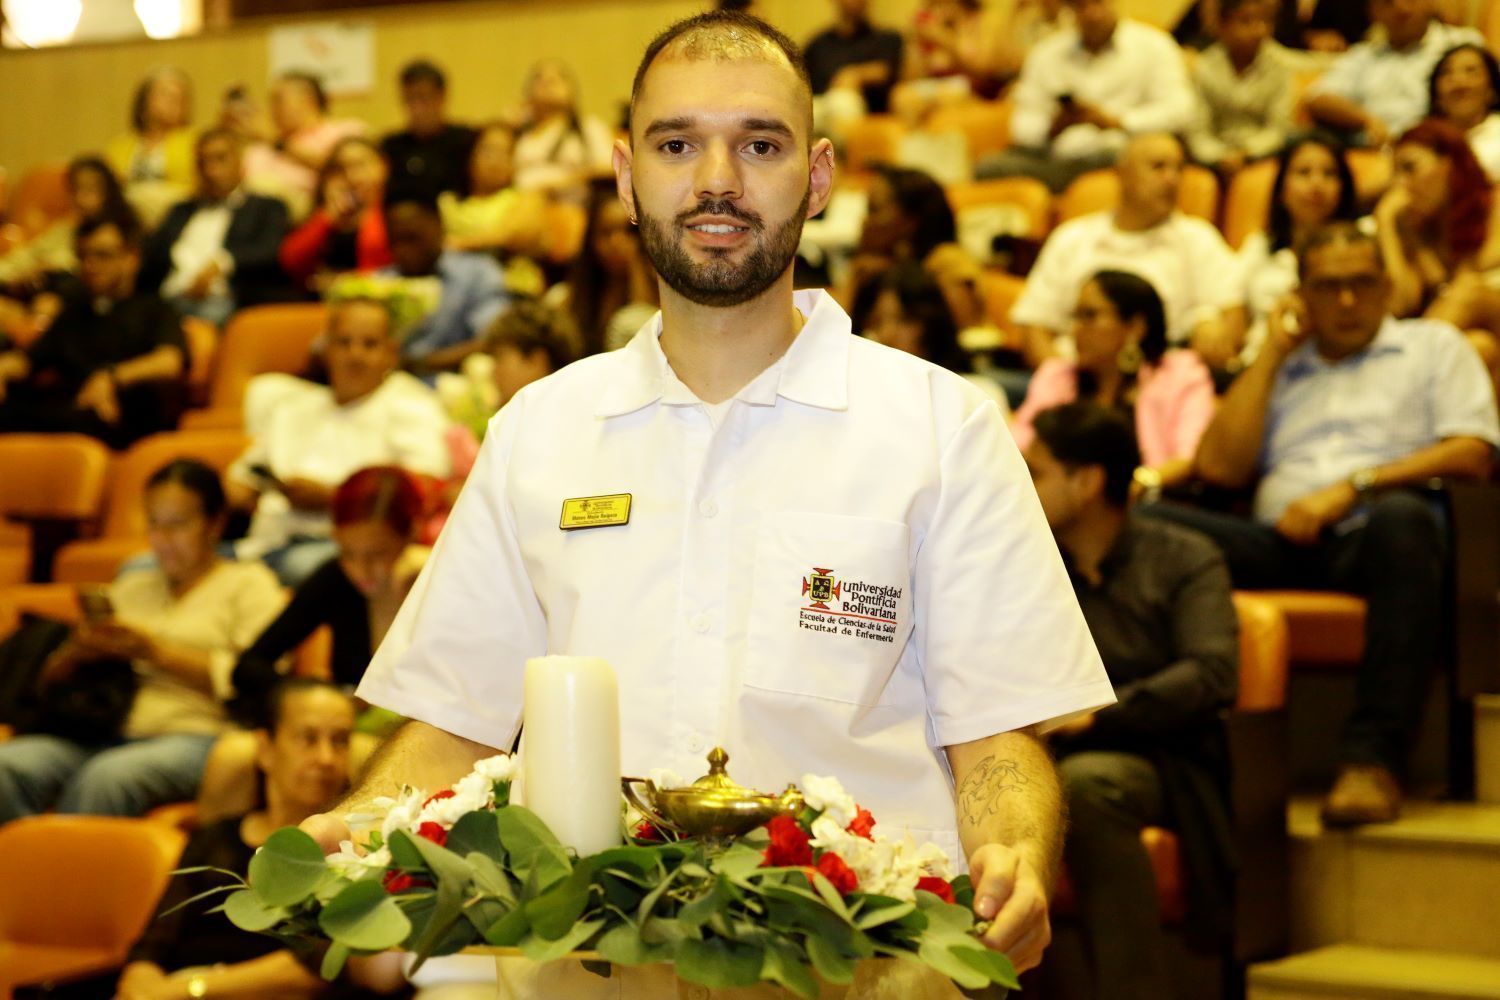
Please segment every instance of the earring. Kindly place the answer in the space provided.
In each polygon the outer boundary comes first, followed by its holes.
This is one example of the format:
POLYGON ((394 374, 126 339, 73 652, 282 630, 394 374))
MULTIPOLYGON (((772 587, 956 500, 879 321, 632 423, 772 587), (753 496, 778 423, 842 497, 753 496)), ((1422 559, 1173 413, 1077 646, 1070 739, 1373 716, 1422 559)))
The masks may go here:
POLYGON ((1123 373, 1129 375, 1137 372, 1145 359, 1138 343, 1134 341, 1129 341, 1121 349, 1117 358, 1117 367, 1123 373))

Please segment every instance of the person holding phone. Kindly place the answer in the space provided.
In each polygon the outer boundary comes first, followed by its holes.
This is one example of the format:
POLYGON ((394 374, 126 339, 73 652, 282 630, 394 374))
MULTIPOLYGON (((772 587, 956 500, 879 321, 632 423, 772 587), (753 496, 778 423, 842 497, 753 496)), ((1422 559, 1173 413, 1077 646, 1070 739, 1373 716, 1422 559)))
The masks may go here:
POLYGON ((294 282, 310 292, 321 292, 334 274, 350 271, 371 271, 392 263, 382 204, 388 170, 385 160, 373 142, 362 138, 348 138, 334 148, 319 177, 316 206, 310 216, 283 240, 278 257, 282 268, 294 282))
POLYGON ((1438 506, 1414 489, 1434 478, 1481 481, 1488 477, 1500 438, 1494 392, 1480 357, 1452 325, 1429 319, 1396 320, 1390 313, 1392 289, 1376 237, 1347 222, 1336 222, 1312 233, 1301 248, 1301 287, 1271 312, 1267 339, 1257 359, 1233 383, 1199 444, 1194 467, 1207 483, 1235 489, 1255 486, 1251 520, 1164 504, 1152 510, 1205 532, 1223 548, 1236 588, 1309 587, 1357 592, 1369 602, 1355 707, 1340 739, 1337 779, 1321 810, 1325 824, 1346 826, 1393 820, 1400 812, 1402 771, 1418 725, 1440 640, 1447 540, 1438 506))
POLYGON ((64 813, 135 816, 160 804, 194 798, 209 748, 228 724, 223 704, 231 692, 230 677, 237 657, 279 612, 285 599, 273 575, 262 564, 225 561, 216 552, 225 522, 226 501, 217 473, 199 462, 179 459, 161 468, 148 481, 145 496, 149 540, 156 564, 125 572, 110 588, 80 595, 85 619, 44 664, 40 683, 43 687, 71 683, 85 666, 113 663, 135 675, 136 689, 119 732, 100 732, 88 740, 35 733, 0 744, 0 822, 51 809, 64 813))

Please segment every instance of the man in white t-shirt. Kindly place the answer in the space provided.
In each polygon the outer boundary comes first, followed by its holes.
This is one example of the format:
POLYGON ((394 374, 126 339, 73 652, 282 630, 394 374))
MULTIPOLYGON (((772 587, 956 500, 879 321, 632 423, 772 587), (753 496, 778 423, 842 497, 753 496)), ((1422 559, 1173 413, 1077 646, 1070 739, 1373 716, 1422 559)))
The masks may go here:
POLYGON ((1128 270, 1150 281, 1166 307, 1170 344, 1191 347, 1212 367, 1221 367, 1238 353, 1246 326, 1242 284, 1235 255, 1211 223, 1179 212, 1176 207, 1184 161, 1182 144, 1171 135, 1153 134, 1133 138, 1118 166, 1121 193, 1118 207, 1075 218, 1057 228, 1045 243, 1009 318, 1023 330, 1027 360, 1032 366, 1070 347, 1062 338, 1070 323, 1081 287, 1097 272, 1104 269, 1128 270))
MULTIPOLYGON (((516 737, 521 720, 523 661, 548 652, 607 656, 620 676, 621 760, 627 774, 663 767, 695 775, 715 744, 731 752, 736 779, 752 787, 778 788, 808 772, 837 775, 889 831, 936 842, 975 877, 977 913, 993 922, 984 939, 1024 969, 1036 965, 1050 936, 1046 908, 1062 825, 1057 780, 1037 730, 1114 699, 1023 464, 993 403, 955 374, 852 335, 848 318, 825 292, 792 292, 792 265, 804 218, 825 206, 834 180, 830 143, 812 140, 810 88, 794 43, 754 17, 715 11, 673 25, 648 48, 633 91, 632 136, 614 150, 619 189, 661 281, 662 310, 625 349, 587 359, 521 390, 499 415, 432 557, 366 674, 359 695, 411 718, 341 809, 353 809, 402 782, 438 788, 516 737), (579 530, 559 530, 565 503, 630 495, 629 512, 579 530)), ((573 968, 534 967, 518 989, 527 996, 666 997, 659 970, 622 969, 618 981, 593 980, 573 968)), ((330 814, 304 825, 330 849, 348 833, 330 814)))

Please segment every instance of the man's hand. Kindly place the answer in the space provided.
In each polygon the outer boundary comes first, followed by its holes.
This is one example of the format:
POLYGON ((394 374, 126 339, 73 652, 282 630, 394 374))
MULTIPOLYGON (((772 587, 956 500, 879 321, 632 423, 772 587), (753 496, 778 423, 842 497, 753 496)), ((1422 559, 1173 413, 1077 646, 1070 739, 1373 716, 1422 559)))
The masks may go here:
POLYGON ((187 297, 196 300, 206 299, 210 294, 216 281, 222 276, 222 269, 217 261, 211 261, 195 278, 185 293, 187 297))
POLYGON ((295 477, 281 483, 281 490, 293 507, 301 510, 316 511, 326 510, 331 502, 332 490, 322 484, 312 480, 300 477, 295 477))
POLYGON ((91 410, 104 423, 112 425, 120 422, 121 414, 114 378, 108 371, 100 370, 90 375, 75 399, 75 406, 81 410, 91 410))
POLYGON ((1083 123, 1094 125, 1098 129, 1108 131, 1120 129, 1122 125, 1119 119, 1095 105, 1075 100, 1074 106, 1078 115, 1083 123))
POLYGON ((970 859, 970 872, 974 890, 974 912, 980 919, 992 921, 980 940, 988 947, 1007 954, 1018 973, 1038 966, 1051 937, 1048 901, 1043 881, 1029 862, 1017 851, 999 844, 988 844, 979 848, 970 859))
POLYGON ((337 852, 342 841, 352 839, 352 833, 347 823, 342 816, 332 813, 319 813, 308 817, 299 824, 299 828, 313 838, 326 854, 337 852))
POLYGON ((131 660, 152 660, 155 654, 155 644, 151 637, 129 626, 114 621, 82 623, 74 633, 74 640, 84 653, 98 656, 131 660))
POLYGON ((1392 139, 1390 129, 1384 121, 1372 115, 1367 115, 1364 127, 1365 138, 1369 146, 1379 148, 1388 145, 1392 139))
POLYGON ((1051 729, 1048 735, 1055 737, 1069 737, 1079 735, 1091 729, 1095 721, 1096 712, 1092 711, 1083 714, 1051 729))
POLYGON ((1349 482, 1340 482, 1303 497, 1288 506, 1276 525, 1276 531, 1289 541, 1299 545, 1311 545, 1317 542, 1324 529, 1342 520, 1358 501, 1358 493, 1349 482))
POLYGON ((1304 342, 1311 333, 1311 319, 1305 301, 1300 294, 1294 291, 1282 297, 1271 310, 1267 318, 1267 337, 1264 347, 1271 351, 1278 363, 1304 342))

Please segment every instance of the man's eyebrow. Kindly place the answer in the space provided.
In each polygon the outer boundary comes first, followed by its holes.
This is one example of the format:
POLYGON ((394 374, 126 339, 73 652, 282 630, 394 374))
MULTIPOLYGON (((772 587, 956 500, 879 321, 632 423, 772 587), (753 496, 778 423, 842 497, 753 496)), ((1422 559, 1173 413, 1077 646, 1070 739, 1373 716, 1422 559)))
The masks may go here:
MULTIPOLYGON (((794 134, 790 126, 781 119, 752 117, 741 120, 741 127, 747 131, 766 132, 793 139, 794 134)), ((689 130, 694 127, 694 119, 686 116, 653 120, 644 130, 643 136, 647 138, 666 133, 689 130)))
POLYGON ((685 116, 673 117, 675 118, 658 119, 650 123, 642 133, 647 138, 663 133, 687 130, 692 127, 693 120, 685 116))
POLYGON ((792 130, 788 124, 782 120, 778 119, 748 118, 742 122, 743 127, 748 131, 768 132, 790 138, 794 137, 792 130))

